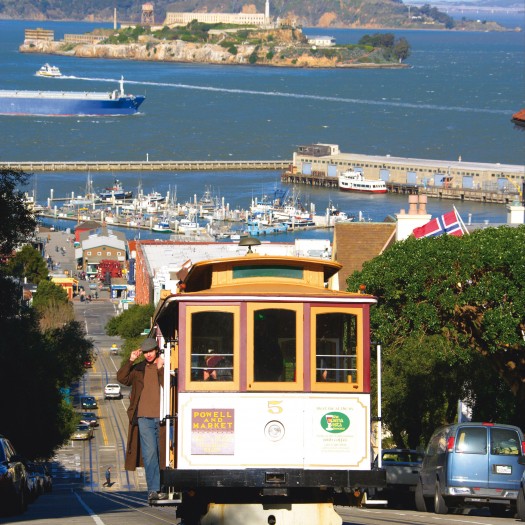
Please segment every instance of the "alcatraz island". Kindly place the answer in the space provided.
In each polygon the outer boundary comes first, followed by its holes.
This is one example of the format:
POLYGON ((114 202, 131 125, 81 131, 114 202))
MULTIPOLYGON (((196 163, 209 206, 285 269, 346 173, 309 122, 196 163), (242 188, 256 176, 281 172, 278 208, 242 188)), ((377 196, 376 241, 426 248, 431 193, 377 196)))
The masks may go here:
POLYGON ((26 29, 24 43, 19 47, 20 52, 67 55, 85 58, 113 58, 146 61, 164 61, 194 63, 251 65, 312 68, 356 67, 362 68, 379 67, 397 68, 408 67, 403 61, 410 55, 410 46, 405 38, 396 39, 392 33, 366 35, 355 45, 338 45, 333 37, 325 36, 307 37, 294 21, 289 19, 273 19, 269 12, 269 4, 267 0, 265 13, 209 13, 167 12, 163 25, 155 26, 152 22, 153 4, 143 4, 141 24, 117 26, 115 9, 113 29, 98 29, 90 33, 78 35, 66 34, 63 40, 54 40, 54 31, 39 29, 26 29))

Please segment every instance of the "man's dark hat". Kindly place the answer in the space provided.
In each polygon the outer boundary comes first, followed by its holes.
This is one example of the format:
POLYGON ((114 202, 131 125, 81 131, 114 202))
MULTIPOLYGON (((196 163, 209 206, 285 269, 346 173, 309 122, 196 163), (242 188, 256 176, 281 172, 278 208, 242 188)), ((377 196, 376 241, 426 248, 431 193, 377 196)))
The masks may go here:
POLYGON ((144 353, 158 348, 158 345, 156 339, 152 338, 147 338, 142 342, 141 347, 141 351, 144 353))

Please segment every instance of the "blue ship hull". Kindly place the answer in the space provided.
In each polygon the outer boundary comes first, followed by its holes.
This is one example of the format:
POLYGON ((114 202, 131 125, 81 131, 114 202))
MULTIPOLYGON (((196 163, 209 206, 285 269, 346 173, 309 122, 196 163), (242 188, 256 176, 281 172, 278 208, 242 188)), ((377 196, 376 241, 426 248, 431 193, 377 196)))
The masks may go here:
POLYGON ((41 91, 0 91, 0 115, 61 116, 110 116, 131 115, 137 113, 140 106, 145 99, 144 96, 125 95, 117 91, 106 93, 96 93, 41 91))

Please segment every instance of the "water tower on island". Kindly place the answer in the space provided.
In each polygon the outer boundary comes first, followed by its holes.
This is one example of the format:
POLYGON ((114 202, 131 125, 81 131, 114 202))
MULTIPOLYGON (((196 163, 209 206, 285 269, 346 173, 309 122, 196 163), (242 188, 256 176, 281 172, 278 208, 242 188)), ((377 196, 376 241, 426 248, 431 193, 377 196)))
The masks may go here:
POLYGON ((152 3, 148 2, 149 3, 142 4, 141 20, 141 24, 145 26, 150 26, 154 25, 154 7, 152 3))

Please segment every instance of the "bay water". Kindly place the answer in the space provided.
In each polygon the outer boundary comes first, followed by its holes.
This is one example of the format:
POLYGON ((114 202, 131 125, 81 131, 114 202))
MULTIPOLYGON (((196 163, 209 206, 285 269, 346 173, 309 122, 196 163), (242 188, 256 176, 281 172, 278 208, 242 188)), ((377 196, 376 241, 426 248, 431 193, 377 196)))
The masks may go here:
MULTIPOLYGON (((510 123, 512 114, 525 106, 525 32, 488 33, 484 32, 407 31, 391 30, 397 38, 403 36, 411 43, 410 69, 395 70, 333 69, 314 70, 266 67, 228 66, 94 59, 19 53, 18 47, 23 41, 25 28, 54 29, 57 40, 67 33, 84 33, 107 24, 59 22, 0 21, 0 89, 29 89, 67 91, 109 91, 117 88, 122 74, 127 92, 147 95, 140 114, 129 117, 66 117, 58 118, 1 116, 0 161, 211 160, 290 159, 297 145, 316 143, 339 144, 342 152, 436 159, 525 165, 525 133, 510 123), (35 77, 35 73, 45 61, 59 67, 66 78, 54 79, 35 77)), ((271 193, 280 183, 280 173, 264 171, 232 172, 98 172, 90 174, 96 189, 110 186, 116 177, 130 190, 141 184, 145 191, 176 192, 178 202, 185 202, 209 189, 233 208, 247 209, 252 198, 271 193)), ((318 215, 331 203, 352 214, 379 221, 408 207, 406 195, 364 196, 318 188, 296 187, 303 202, 315 204, 318 215)), ((56 197, 85 192, 86 173, 41 173, 32 177, 31 187, 43 203, 53 188, 56 197)), ((505 205, 429 200, 428 211, 435 215, 449 211, 454 203, 465 221, 497 223, 506 222, 505 205)), ((332 30, 304 29, 306 34, 327 34, 335 37, 338 43, 355 43, 364 35, 376 30, 332 30)), ((327 232, 304 232, 305 237, 327 236, 327 232)))

